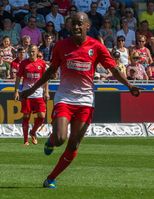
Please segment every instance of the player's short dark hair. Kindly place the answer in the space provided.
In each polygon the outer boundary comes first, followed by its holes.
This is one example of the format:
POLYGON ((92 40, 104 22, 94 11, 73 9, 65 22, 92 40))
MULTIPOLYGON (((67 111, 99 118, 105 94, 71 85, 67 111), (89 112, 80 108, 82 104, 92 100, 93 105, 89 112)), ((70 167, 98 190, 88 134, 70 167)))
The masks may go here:
POLYGON ((18 52, 24 51, 25 50, 24 47, 23 48, 22 46, 18 48, 17 51, 18 52))

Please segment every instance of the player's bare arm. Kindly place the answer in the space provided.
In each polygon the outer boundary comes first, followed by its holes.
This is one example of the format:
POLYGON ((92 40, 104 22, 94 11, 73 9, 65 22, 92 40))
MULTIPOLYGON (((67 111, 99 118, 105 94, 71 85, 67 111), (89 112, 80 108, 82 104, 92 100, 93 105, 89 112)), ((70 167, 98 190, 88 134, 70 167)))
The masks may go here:
POLYGON ((20 77, 16 77, 15 87, 14 100, 17 101, 19 100, 19 92, 18 87, 19 89, 20 80, 21 78, 20 77))
POLYGON ((46 101, 50 99, 49 91, 48 86, 48 82, 47 82, 43 85, 44 89, 44 100, 46 101))
POLYGON ((130 83, 119 70, 117 67, 115 68, 111 68, 110 70, 115 78, 120 82, 128 87, 132 95, 136 97, 140 95, 141 90, 143 90, 143 88, 140 88, 135 86, 131 84, 130 83))
POLYGON ((55 73, 55 72, 52 67, 49 67, 45 72, 42 77, 42 78, 37 81, 30 89, 25 90, 21 93, 21 97, 24 98, 26 98, 30 95, 34 93, 36 89, 37 89, 48 81, 51 77, 51 75, 55 73))

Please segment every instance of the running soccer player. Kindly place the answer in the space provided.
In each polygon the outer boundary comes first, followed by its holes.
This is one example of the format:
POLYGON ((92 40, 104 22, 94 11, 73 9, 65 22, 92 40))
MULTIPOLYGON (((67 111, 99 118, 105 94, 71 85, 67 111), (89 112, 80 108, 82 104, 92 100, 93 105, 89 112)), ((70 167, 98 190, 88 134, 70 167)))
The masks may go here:
MULTIPOLYGON (((29 145, 28 137, 29 121, 31 113, 37 113, 37 118, 35 118, 34 125, 31 131, 30 130, 30 135, 32 139, 32 144, 37 144, 36 132, 39 127, 43 124, 46 112, 46 106, 45 102, 49 97, 48 88, 48 84, 46 83, 42 86, 44 87, 39 87, 35 92, 26 99, 22 99, 21 104, 22 106, 21 111, 23 114, 23 120, 22 124, 24 139, 24 143, 25 145, 29 145), (43 97, 44 94, 44 99, 43 97)), ((19 85, 21 78, 23 78, 22 87, 23 85, 22 89, 25 90, 33 86, 42 76, 46 69, 46 65, 45 61, 42 60, 37 58, 38 51, 38 47, 35 45, 31 45, 29 48, 29 58, 22 61, 19 67, 19 71, 18 71, 16 80, 15 85, 15 95, 14 99, 19 101, 19 93, 18 91, 19 85)))
POLYGON ((106 68, 110 69, 116 79, 127 86, 133 96, 138 96, 140 93, 140 89, 130 84, 118 69, 115 62, 110 55, 109 51, 98 41, 86 35, 87 32, 90 27, 87 14, 78 11, 72 18, 72 36, 66 39, 57 42, 54 48, 50 67, 39 81, 31 88, 22 92, 21 96, 25 98, 34 92, 38 88, 48 80, 49 80, 52 74, 56 73, 59 66, 61 70, 61 78, 59 87, 55 95, 54 102, 54 107, 52 117, 53 132, 50 136, 45 144, 44 151, 46 155, 50 155, 53 151, 55 146, 59 146, 63 144, 67 137, 68 129, 68 124, 70 124, 71 131, 66 148, 55 167, 48 176, 46 180, 44 181, 43 186, 49 188, 56 188, 56 179, 59 174, 67 168, 75 157, 76 157, 79 145, 91 121, 94 110, 94 101, 93 82, 96 66, 99 62, 106 68))

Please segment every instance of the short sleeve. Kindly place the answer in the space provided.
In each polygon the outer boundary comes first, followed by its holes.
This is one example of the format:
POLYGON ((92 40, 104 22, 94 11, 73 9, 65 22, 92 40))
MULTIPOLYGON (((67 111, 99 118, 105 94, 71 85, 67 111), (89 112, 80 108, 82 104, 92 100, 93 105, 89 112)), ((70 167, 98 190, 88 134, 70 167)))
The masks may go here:
POLYGON ((111 68, 116 67, 116 63, 114 59, 111 57, 110 53, 106 47, 104 45, 100 44, 98 48, 98 59, 97 61, 102 64, 103 67, 107 69, 107 68, 111 68))

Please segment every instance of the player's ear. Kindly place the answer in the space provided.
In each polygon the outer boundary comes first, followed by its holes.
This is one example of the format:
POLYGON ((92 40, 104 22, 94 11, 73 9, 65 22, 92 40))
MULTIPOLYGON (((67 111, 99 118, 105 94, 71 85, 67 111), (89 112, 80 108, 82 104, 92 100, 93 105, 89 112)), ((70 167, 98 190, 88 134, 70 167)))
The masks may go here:
POLYGON ((91 26, 91 24, 89 23, 87 23, 87 30, 88 32, 91 26))

